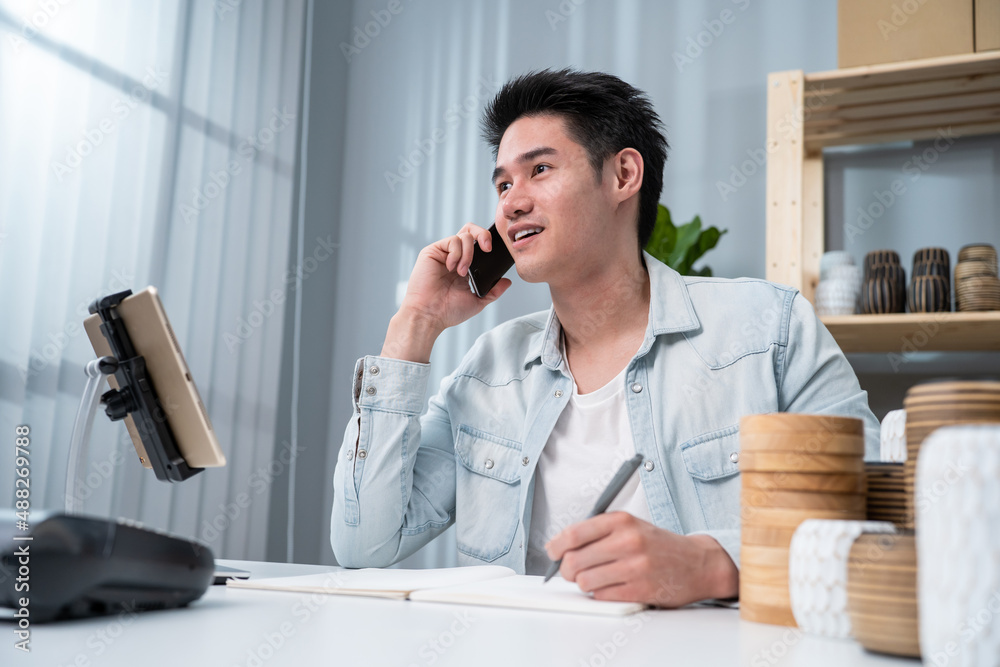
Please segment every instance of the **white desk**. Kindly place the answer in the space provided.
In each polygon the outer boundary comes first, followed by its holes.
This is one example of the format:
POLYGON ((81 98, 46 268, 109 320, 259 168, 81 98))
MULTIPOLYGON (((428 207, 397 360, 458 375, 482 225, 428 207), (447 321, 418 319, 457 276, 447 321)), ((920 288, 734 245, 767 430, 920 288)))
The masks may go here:
MULTIPOLYGON (((137 665, 141 667, 253 667, 330 665, 371 667, 529 665, 610 667, 619 665, 800 666, 916 665, 920 663, 867 653, 854 641, 828 640, 802 635, 797 630, 741 621, 736 610, 709 608, 650 611, 624 619, 377 599, 231 589, 214 585, 202 599, 183 609, 32 626, 31 654, 15 650, 10 624, 1 625, 0 666, 28 665, 41 667, 137 665)), ((263 578, 329 571, 326 567, 238 561, 220 561, 263 578)))

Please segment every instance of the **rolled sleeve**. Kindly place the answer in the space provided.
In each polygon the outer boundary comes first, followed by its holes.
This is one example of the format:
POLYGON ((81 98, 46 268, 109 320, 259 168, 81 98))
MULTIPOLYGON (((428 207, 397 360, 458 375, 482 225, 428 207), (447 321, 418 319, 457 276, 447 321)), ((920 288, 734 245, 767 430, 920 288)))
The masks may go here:
POLYGON ((358 411, 365 409, 395 412, 417 416, 423 411, 430 371, 430 365, 376 356, 366 356, 356 362, 354 388, 355 406, 358 411))
POLYGON ((352 392, 354 411, 345 433, 334 474, 334 500, 331 518, 331 545, 340 564, 349 567, 385 567, 413 553, 454 521, 454 487, 447 483, 454 475, 448 455, 452 446, 447 412, 439 405, 431 405, 432 414, 421 417, 425 403, 430 372, 430 365, 376 356, 366 356, 355 363, 352 392), (421 423, 428 419, 432 422, 426 430, 421 423))

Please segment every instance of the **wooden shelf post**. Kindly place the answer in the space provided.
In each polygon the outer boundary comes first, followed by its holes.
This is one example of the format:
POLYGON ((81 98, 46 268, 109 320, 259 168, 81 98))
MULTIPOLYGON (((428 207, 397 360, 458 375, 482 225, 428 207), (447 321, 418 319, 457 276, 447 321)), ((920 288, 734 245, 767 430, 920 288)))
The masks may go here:
POLYGON ((797 288, 812 302, 819 275, 819 261, 824 245, 823 194, 823 166, 822 153, 806 154, 804 141, 805 111, 804 104, 804 75, 801 70, 772 73, 768 78, 767 115, 767 203, 766 276, 768 280, 797 288))

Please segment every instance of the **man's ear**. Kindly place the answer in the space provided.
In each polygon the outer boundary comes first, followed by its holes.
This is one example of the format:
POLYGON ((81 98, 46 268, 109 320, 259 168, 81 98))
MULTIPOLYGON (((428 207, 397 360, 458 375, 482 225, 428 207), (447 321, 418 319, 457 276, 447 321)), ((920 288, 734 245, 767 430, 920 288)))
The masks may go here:
POLYGON ((639 193, 642 184, 644 171, 644 164, 642 156, 635 148, 625 148, 620 151, 612 158, 613 162, 615 192, 620 203, 639 193))

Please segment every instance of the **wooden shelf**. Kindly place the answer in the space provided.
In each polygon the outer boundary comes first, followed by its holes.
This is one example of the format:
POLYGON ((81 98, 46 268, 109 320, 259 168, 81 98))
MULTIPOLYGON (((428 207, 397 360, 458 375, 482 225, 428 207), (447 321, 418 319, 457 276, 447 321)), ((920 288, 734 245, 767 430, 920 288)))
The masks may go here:
POLYGON ((919 313, 875 315, 827 316, 821 319, 845 353, 874 352, 904 354, 927 351, 1000 351, 1000 311, 981 312, 919 313))
MULTIPOLYGON (((800 70, 771 73, 768 78, 767 112, 766 279, 798 288, 808 300, 814 301, 825 234, 823 148, 834 146, 924 139, 951 142, 958 137, 1000 133, 1000 50, 806 74, 800 70)), ((823 318, 845 352, 909 352, 904 343, 928 351, 977 350, 1000 350, 1000 313, 909 314, 823 318)))
POLYGON ((854 68, 805 75, 803 79, 804 103, 804 143, 807 154, 831 146, 864 144, 903 140, 934 139, 945 131, 950 138, 1000 132, 1000 51, 987 52, 854 68))

